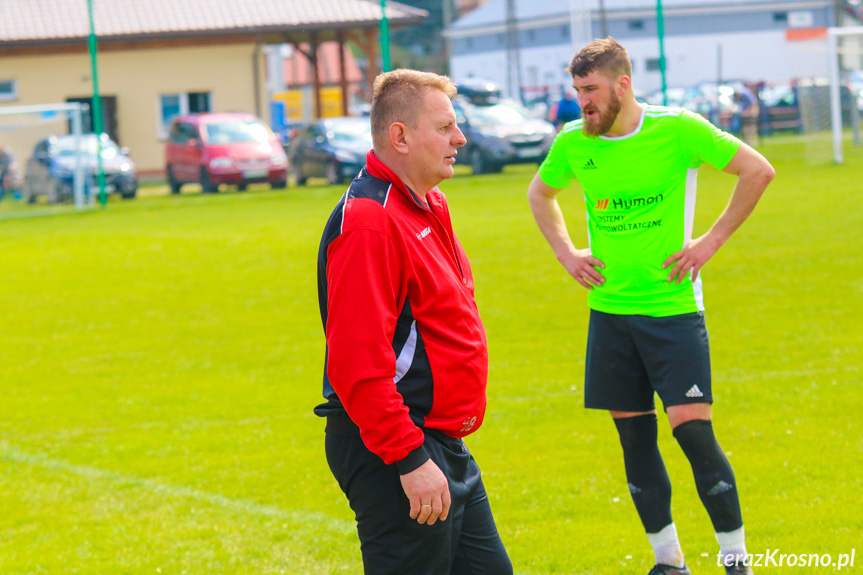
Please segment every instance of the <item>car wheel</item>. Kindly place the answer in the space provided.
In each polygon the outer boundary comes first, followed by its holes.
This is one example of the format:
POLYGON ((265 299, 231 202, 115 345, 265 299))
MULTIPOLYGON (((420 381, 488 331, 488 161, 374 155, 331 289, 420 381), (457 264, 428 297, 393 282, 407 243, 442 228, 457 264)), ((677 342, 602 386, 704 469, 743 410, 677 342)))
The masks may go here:
POLYGON ((283 189, 287 188, 287 180, 283 181, 279 181, 271 182, 271 188, 274 189, 283 189))
POLYGON ((295 163, 292 170, 296 184, 301 186, 306 184, 307 180, 302 174, 301 167, 295 163))
POLYGON ((170 189, 171 194, 180 194, 181 192, 182 183, 176 180, 175 176, 174 176, 172 167, 167 164, 166 169, 167 178, 170 189))
POLYGON ((336 185, 340 183, 341 179, 339 175, 339 167, 337 162, 333 161, 327 165, 326 172, 326 179, 330 185, 336 185))
POLYGON ((201 170, 200 182, 202 189, 203 193, 207 194, 212 193, 216 193, 218 190, 218 186, 213 184, 207 171, 205 167, 202 167, 201 170))
POLYGON ((74 198, 74 192, 73 187, 57 183, 57 189, 56 193, 57 201, 63 203, 72 202, 74 198))
POLYGON ((35 203, 37 199, 37 194, 33 184, 32 180, 26 180, 23 189, 23 196, 26 203, 31 204, 35 203))
POLYGON ((46 182, 46 199, 49 204, 57 204, 60 200, 61 192, 59 184, 56 180, 51 179, 46 182))
POLYGON ((469 155, 469 162, 474 174, 474 175, 478 175, 483 174, 487 171, 486 163, 479 148, 475 146, 471 151, 469 155))
POLYGON ((121 192, 121 195, 122 199, 127 200, 136 198, 137 192, 137 187, 129 191, 125 191, 121 192))

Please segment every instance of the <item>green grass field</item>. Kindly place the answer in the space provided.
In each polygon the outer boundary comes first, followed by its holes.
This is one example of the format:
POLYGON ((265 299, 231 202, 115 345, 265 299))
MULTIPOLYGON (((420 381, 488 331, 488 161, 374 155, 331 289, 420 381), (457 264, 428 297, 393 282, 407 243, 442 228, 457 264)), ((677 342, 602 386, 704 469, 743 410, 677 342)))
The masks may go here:
MULTIPOLYGON (((161 195, 158 188, 132 202, 111 201, 106 210, 0 222, 0 574, 359 574, 362 570, 352 515, 323 458, 323 422, 310 412, 320 397, 324 342, 317 307, 315 270, 317 246, 324 222, 343 190, 322 185, 277 192, 161 195)), ((717 432, 739 479, 750 552, 857 554, 854 572, 863 571, 863 443, 859 414, 863 413, 863 152, 848 148, 845 166, 830 165, 827 140, 777 138, 761 147, 779 173, 754 216, 704 269, 707 315, 712 341, 717 432)), ((455 226, 471 258, 491 353, 488 414, 483 428, 467 441, 481 466, 501 533, 519 574, 645 574, 654 562, 627 490, 616 432, 607 415, 582 409, 586 293, 559 267, 532 220, 524 195, 534 166, 485 177, 460 176, 442 186, 450 200, 455 226)), ((715 539, 694 487, 688 465, 661 417, 660 440, 674 488, 674 516, 693 572, 718 574, 715 539)), ((727 201, 733 179, 705 168, 700 178, 697 232, 705 230, 727 201)), ((585 244, 581 194, 574 187, 561 198, 574 239, 585 244)), ((768 567, 758 573, 826 573, 834 570, 768 567)), ((3 209, 0 217, 20 216, 27 211, 3 209)))

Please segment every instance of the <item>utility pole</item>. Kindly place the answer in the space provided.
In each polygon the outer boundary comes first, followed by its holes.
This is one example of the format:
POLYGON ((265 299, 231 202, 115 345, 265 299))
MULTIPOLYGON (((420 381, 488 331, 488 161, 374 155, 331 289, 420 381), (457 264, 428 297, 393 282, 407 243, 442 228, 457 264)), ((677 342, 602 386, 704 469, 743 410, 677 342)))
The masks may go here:
POLYGON ((608 32, 607 19, 605 5, 604 0, 599 0, 600 24, 601 38, 608 38, 608 32))
MULTIPOLYGON (((443 11, 442 15, 443 19, 443 25, 444 29, 450 28, 449 27, 452 22, 454 11, 453 0, 443 0, 443 11)), ((444 43, 444 74, 451 75, 450 59, 452 54, 451 47, 451 40, 449 36, 445 36, 443 41, 444 43)))
POLYGON ((666 66, 666 62, 664 50, 664 18, 662 10, 662 0, 657 0, 657 30, 659 45, 659 68, 661 76, 661 86, 663 97, 663 105, 667 106, 668 102, 667 97, 666 66))
POLYGON ((390 53, 390 43, 388 18, 386 14, 386 0, 381 0, 380 4, 381 6, 380 35, 382 66, 382 71, 387 72, 391 70, 390 53))
POLYGON ((88 41, 91 63, 93 91, 91 114, 93 130, 96 138, 97 146, 97 164, 98 200, 104 209, 107 201, 105 175, 102 162, 102 147, 101 138, 103 129, 102 122, 102 103, 99 88, 97 58, 97 37, 95 31, 93 13, 93 0, 88 0, 88 11, 90 31, 88 41))
POLYGON ((521 103, 523 103, 522 90, 522 85, 520 61, 520 50, 515 5, 515 0, 507 0, 506 27, 507 69, 507 79, 509 95, 521 103))

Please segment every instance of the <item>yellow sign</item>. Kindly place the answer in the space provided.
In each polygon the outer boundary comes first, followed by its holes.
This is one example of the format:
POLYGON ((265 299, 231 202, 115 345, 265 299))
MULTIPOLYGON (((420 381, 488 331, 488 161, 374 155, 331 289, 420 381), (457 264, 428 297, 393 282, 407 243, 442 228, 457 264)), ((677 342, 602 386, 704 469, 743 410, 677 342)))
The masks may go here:
POLYGON ((272 96, 273 100, 281 101, 285 103, 285 121, 303 121, 303 93, 299 90, 289 90, 289 91, 274 93, 272 96))
MULTIPOLYGON (((306 94, 301 90, 289 90, 287 91, 274 93, 272 96, 273 100, 280 101, 285 103, 285 121, 304 121, 304 97, 312 97, 311 93, 306 94)), ((344 115, 342 105, 342 93, 340 87, 323 87, 320 92, 321 102, 321 117, 325 118, 340 117, 344 115)), ((313 102, 310 107, 314 106, 313 102)))
POLYGON ((325 87, 320 90, 321 100, 321 114, 322 118, 340 117, 344 115, 342 107, 342 92, 340 87, 325 87))

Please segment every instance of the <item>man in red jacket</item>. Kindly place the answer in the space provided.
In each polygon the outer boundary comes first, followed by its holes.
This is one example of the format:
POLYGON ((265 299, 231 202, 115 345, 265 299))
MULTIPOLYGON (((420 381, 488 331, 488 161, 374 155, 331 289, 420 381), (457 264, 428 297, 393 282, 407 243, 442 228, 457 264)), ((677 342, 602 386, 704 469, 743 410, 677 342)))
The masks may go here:
POLYGON ((326 419, 326 460, 356 515, 365 573, 378 575, 511 574, 513 569, 494 522, 478 466, 461 439, 481 427, 485 411, 488 359, 486 335, 475 303, 473 278, 465 252, 455 236, 445 196, 435 186, 452 175, 458 148, 466 144, 451 103, 456 88, 446 76, 400 69, 375 78, 371 120, 374 149, 367 155, 367 165, 351 184, 327 222, 318 254, 318 286, 320 310, 326 334, 327 349, 323 391, 326 402, 314 410, 326 419))

